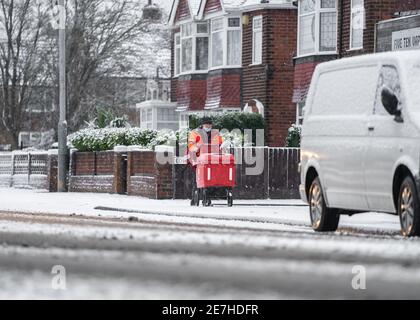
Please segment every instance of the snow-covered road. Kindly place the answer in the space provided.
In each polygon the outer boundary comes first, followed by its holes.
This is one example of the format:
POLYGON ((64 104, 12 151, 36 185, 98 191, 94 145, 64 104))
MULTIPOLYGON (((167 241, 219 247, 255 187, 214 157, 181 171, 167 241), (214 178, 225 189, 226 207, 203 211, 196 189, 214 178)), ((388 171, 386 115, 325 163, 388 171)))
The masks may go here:
POLYGON ((420 241, 416 239, 403 239, 398 232, 398 217, 372 213, 343 218, 340 230, 333 234, 314 234, 308 226, 308 208, 299 201, 241 201, 233 209, 217 205, 211 208, 190 208, 187 201, 155 201, 123 196, 88 194, 50 194, 42 192, 7 189, 1 189, 2 199, 0 206, 0 298, 42 298, 167 299, 201 299, 354 298, 420 298, 420 241), (67 290, 53 290, 51 269, 58 265, 65 266, 67 290), (367 290, 355 290, 352 285, 357 270, 354 266, 362 266, 366 273, 367 290))

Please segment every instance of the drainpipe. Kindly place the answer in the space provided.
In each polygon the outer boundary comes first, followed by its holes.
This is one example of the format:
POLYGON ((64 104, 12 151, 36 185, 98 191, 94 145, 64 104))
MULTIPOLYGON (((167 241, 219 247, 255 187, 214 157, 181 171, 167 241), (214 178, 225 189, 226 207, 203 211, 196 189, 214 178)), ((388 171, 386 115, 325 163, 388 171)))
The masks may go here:
POLYGON ((338 56, 340 60, 342 58, 343 42, 343 27, 344 9, 344 2, 343 0, 339 0, 340 8, 340 19, 339 24, 340 28, 339 39, 339 49, 338 56))

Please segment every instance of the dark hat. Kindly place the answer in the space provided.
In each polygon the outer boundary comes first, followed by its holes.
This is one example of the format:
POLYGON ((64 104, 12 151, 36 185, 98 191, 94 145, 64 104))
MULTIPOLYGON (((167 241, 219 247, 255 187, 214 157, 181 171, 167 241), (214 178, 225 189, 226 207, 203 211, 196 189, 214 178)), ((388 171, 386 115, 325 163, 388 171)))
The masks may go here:
POLYGON ((213 122, 212 118, 208 117, 203 117, 201 120, 201 125, 209 124, 212 125, 213 123, 213 122))

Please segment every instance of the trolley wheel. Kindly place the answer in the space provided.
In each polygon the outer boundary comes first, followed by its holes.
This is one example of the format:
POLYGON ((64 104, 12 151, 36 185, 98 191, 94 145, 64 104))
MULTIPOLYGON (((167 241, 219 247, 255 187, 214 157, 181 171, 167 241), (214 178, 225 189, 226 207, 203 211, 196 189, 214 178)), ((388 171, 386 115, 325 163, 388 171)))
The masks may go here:
POLYGON ((191 201, 191 206, 199 206, 200 204, 200 190, 195 190, 193 195, 193 199, 191 201))
POLYGON ((228 203, 228 207, 233 207, 233 200, 234 202, 233 194, 231 190, 228 190, 228 195, 227 199, 228 203))
POLYGON ((204 207, 210 207, 211 205, 211 201, 209 197, 208 191, 209 190, 205 189, 203 191, 203 200, 202 202, 204 207))

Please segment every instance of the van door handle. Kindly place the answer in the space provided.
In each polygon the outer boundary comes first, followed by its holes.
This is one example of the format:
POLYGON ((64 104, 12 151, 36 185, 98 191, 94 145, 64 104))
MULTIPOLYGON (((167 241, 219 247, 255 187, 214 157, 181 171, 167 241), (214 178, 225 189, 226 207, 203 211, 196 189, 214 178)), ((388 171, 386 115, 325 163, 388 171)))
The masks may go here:
POLYGON ((375 131, 375 127, 374 126, 370 126, 369 125, 368 130, 371 132, 375 131))

